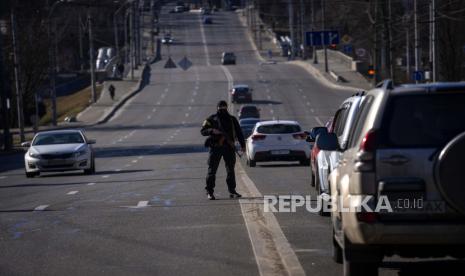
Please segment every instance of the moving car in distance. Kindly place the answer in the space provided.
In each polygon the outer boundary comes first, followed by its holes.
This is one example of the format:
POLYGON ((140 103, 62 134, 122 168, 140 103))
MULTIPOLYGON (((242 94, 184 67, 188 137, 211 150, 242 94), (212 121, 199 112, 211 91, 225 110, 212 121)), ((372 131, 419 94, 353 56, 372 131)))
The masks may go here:
POLYGON ((298 122, 294 121, 287 121, 276 120, 272 121, 263 121, 257 123, 250 137, 247 138, 246 146, 247 164, 251 167, 255 167, 257 162, 282 161, 299 161, 301 165, 309 166, 310 160, 310 154, 311 148, 306 140, 307 136, 307 133, 303 132, 298 122))
POLYGON ((247 102, 252 102, 252 93, 250 93, 254 90, 248 87, 250 86, 242 84, 237 84, 239 85, 234 85, 231 91, 232 102, 234 103, 247 102))
POLYGON ((22 147, 29 147, 24 157, 25 165, 25 172, 27 177, 39 176, 41 172, 57 172, 79 170, 84 170, 84 174, 91 174, 95 173, 95 156, 91 144, 95 144, 95 140, 91 140, 86 137, 82 130, 56 130, 52 131, 46 131, 37 133, 31 142, 26 142, 22 143, 22 147))
POLYGON ((239 122, 241 128, 244 136, 246 138, 250 136, 251 135, 254 128, 257 123, 260 122, 260 119, 256 118, 243 118, 245 119, 240 119, 239 122))
POLYGON ((173 43, 173 39, 170 33, 166 33, 162 39, 161 43, 162 42, 164 44, 171 44, 173 43))
POLYGON ((260 109, 256 107, 258 106, 252 105, 245 105, 241 107, 238 112, 238 117, 239 119, 250 118, 260 118, 260 109))
POLYGON ((178 5, 180 6, 176 6, 174 9, 174 13, 183 13, 185 11, 185 7, 182 5, 178 5))
POLYGON ((234 53, 232 52, 224 52, 222 53, 221 64, 224 65, 230 65, 228 64, 235 65, 236 63, 236 57, 234 53))

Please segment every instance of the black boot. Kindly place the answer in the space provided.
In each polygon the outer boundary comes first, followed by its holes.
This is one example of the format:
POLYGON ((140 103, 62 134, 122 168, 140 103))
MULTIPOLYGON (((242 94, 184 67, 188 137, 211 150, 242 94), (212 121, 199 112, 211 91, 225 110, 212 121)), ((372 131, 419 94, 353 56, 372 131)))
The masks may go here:
POLYGON ((235 191, 230 193, 230 198, 240 198, 243 196, 235 191))

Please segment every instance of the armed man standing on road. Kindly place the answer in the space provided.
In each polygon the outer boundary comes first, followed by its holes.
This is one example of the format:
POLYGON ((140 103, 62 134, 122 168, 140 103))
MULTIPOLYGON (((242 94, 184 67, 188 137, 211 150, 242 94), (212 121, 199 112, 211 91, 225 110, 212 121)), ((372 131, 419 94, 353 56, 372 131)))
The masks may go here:
POLYGON ((230 196, 230 198, 242 197, 236 190, 235 172, 236 152, 235 141, 237 139, 241 146, 241 151, 245 153, 245 143, 243 134, 239 124, 236 118, 229 114, 227 104, 225 101, 220 101, 217 106, 217 113, 210 116, 204 121, 201 131, 201 134, 208 137, 205 142, 205 146, 210 148, 208 162, 208 172, 206 180, 206 188, 208 199, 215 200, 214 191, 215 185, 216 173, 222 156, 224 158, 227 174, 226 180, 230 196))

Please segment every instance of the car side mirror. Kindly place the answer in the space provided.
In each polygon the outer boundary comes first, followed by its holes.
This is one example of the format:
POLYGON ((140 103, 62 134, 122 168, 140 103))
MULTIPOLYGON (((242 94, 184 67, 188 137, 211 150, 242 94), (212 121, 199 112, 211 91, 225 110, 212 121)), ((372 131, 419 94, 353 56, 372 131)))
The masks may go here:
POLYGON ((96 140, 94 139, 89 139, 87 142, 87 144, 95 144, 96 142, 96 140))
POLYGON ((312 133, 308 131, 304 131, 304 132, 307 136, 306 138, 306 142, 315 142, 315 138, 310 134, 312 133))
POLYGON ((316 138, 316 144, 319 149, 329 151, 339 151, 341 150, 337 136, 333 133, 320 133, 316 138))
POLYGON ((21 143, 21 147, 30 147, 31 146, 31 142, 28 141, 26 142, 21 143))

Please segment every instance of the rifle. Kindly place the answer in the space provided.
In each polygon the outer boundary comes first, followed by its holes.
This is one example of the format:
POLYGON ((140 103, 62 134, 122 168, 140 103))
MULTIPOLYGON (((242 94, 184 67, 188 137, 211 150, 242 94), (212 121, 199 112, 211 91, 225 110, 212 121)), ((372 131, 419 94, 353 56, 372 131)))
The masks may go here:
MULTIPOLYGON (((218 117, 218 128, 221 133, 222 136, 221 137, 219 140, 219 144, 222 145, 224 144, 225 140, 230 146, 234 148, 235 152, 239 157, 240 158, 242 158, 242 156, 239 152, 235 145, 235 141, 233 139, 232 141, 230 140, 228 135, 227 134, 224 130, 218 117)), ((233 135, 235 138, 235 126, 233 121, 231 117, 231 126, 233 130, 233 135)))

